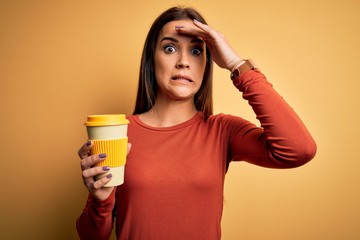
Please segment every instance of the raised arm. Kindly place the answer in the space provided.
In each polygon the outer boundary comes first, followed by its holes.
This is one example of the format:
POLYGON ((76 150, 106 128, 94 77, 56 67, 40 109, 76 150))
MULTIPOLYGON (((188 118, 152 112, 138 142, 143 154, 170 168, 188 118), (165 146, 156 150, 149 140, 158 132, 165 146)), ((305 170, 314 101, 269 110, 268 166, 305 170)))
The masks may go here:
MULTIPOLYGON (((233 79, 233 83, 243 94, 243 98, 248 100, 261 124, 261 129, 250 123, 246 128, 242 128, 232 138, 230 144, 230 150, 234 160, 245 160, 254 164, 266 167, 287 168, 300 166, 312 159, 316 152, 316 145, 313 139, 299 117, 280 95, 275 91, 262 73, 257 70, 250 70, 241 74, 233 79)), ((181 34, 196 35, 204 40, 211 53, 213 60, 219 67, 227 69, 232 72, 235 69, 244 64, 244 60, 234 51, 223 35, 209 26, 194 20, 194 27, 179 27, 175 29, 181 34)))
POLYGON ((297 114, 273 88, 260 71, 249 70, 233 80, 233 84, 243 93, 243 98, 249 102, 261 124, 261 128, 251 124, 234 134, 231 141, 231 147, 234 160, 244 160, 254 164, 266 167, 283 168, 288 168, 301 166, 311 160, 314 156, 316 152, 316 145, 311 135, 297 114))

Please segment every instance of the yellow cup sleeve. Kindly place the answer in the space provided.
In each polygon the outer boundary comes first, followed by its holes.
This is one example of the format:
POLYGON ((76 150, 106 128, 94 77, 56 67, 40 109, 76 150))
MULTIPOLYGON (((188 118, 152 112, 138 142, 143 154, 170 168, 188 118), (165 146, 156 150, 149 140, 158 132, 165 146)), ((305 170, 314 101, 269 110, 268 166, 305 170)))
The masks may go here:
POLYGON ((106 159, 99 163, 95 165, 97 166, 103 166, 116 167, 121 166, 126 164, 126 160, 127 146, 128 138, 121 138, 123 139, 103 140, 92 140, 93 144, 92 148, 91 153, 94 154, 106 153, 106 159))

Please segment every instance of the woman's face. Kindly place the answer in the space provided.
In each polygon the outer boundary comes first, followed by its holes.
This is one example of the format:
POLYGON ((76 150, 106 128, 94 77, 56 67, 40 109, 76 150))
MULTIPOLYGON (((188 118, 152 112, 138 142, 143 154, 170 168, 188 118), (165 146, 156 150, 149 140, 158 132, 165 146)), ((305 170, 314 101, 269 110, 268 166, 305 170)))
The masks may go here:
POLYGON ((154 60, 155 74, 158 85, 158 92, 157 98, 163 97, 173 100, 192 100, 194 96, 201 86, 206 64, 206 47, 204 41, 195 36, 185 35, 181 35, 175 30, 175 26, 183 26, 195 28, 194 23, 188 19, 186 20, 178 20, 166 23, 160 32, 155 47, 154 60))

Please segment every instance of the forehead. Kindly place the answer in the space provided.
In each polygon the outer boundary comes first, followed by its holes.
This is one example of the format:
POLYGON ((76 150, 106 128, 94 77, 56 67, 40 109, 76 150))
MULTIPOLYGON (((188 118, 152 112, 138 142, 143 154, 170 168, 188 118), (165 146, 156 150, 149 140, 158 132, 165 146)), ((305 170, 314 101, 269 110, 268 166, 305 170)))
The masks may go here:
POLYGON ((194 26, 192 21, 189 19, 186 19, 182 20, 177 20, 166 23, 163 27, 159 33, 159 39, 161 40, 162 37, 170 35, 180 35, 176 32, 175 27, 176 26, 183 26, 192 27, 194 26))

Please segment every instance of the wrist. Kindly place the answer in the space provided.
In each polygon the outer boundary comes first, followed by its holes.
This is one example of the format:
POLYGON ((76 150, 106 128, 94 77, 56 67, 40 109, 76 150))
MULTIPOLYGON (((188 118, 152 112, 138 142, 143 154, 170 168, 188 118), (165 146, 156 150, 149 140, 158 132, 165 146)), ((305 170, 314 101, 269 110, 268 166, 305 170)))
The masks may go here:
POLYGON ((97 207, 106 207, 110 205, 113 205, 115 201, 115 198, 116 188, 113 188, 113 189, 109 195, 108 196, 104 195, 100 197, 98 196, 91 195, 92 200, 93 204, 97 207))
POLYGON ((241 58, 237 58, 239 59, 235 59, 230 66, 232 66, 227 70, 230 70, 232 72, 237 68, 243 64, 246 60, 241 58))
POLYGON ((241 59, 237 61, 231 69, 230 71, 232 72, 236 69, 238 68, 246 62, 246 59, 241 59))
POLYGON ((243 73, 249 70, 252 70, 257 69, 257 68, 254 63, 251 59, 246 59, 242 61, 241 61, 235 66, 231 72, 230 76, 231 80, 235 80, 234 79, 239 76, 243 73))

